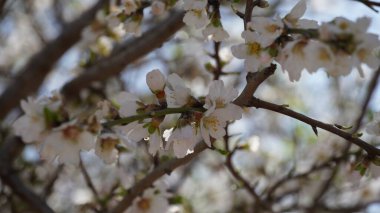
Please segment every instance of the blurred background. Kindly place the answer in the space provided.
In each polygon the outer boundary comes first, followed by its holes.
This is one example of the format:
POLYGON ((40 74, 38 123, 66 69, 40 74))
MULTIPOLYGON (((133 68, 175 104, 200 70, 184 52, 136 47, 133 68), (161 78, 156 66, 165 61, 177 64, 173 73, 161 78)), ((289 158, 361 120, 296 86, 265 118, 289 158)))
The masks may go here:
MULTIPOLYGON (((229 126, 230 144, 249 144, 249 149, 236 152, 232 160, 237 168, 259 193, 263 192, 291 171, 302 173, 309 170, 319 163, 329 159, 343 149, 345 142, 337 137, 321 130, 317 137, 310 126, 285 116, 261 109, 246 109, 242 120, 237 121, 229 126)), ((177 73, 183 77, 195 96, 205 96, 208 92, 208 85, 212 78, 205 65, 216 62, 207 54, 213 51, 213 42, 204 39, 200 30, 196 30, 184 27, 171 39, 162 46, 124 68, 123 72, 112 78, 93 83, 90 88, 80 91, 81 101, 95 106, 97 101, 123 90, 137 94, 144 100, 151 100, 152 96, 145 82, 145 74, 154 69, 160 69, 164 74, 177 73)), ((6 88, 32 55, 60 34, 64 24, 74 19, 93 4, 93 0, 8 0, 3 8, 0 19, 0 93, 6 88)), ((365 69, 365 76, 361 78, 356 70, 348 76, 336 78, 328 77, 325 72, 320 71, 314 74, 303 72, 300 82, 290 82, 287 75, 279 69, 256 91, 256 97, 278 104, 288 104, 291 109, 316 119, 327 123, 351 126, 360 112, 362 103, 374 70, 365 69)), ((189 164, 176 170, 170 175, 163 178, 173 196, 170 212, 252 212, 252 198, 232 176, 225 167, 225 155, 216 151, 206 151, 189 164)), ((37 147, 28 145, 16 163, 24 181, 45 198, 50 206, 58 212, 93 212, 96 200, 78 168, 47 163, 40 160, 37 147), (52 182, 54 186, 48 186, 52 182)), ((146 143, 131 144, 121 154, 117 165, 106 165, 91 152, 81 154, 85 165, 101 197, 111 196, 107 201, 110 205, 131 186, 151 169, 153 158, 146 152, 146 143)), ((245 84, 244 61, 232 57, 230 46, 244 42, 240 35, 243 30, 243 22, 232 10, 230 1, 222 1, 221 15, 223 25, 230 35, 229 39, 221 44, 220 57, 228 64, 224 67, 224 71, 231 74, 221 76, 226 84, 233 85, 241 91, 245 84)), ((352 20, 365 16, 373 19, 369 32, 379 34, 380 15, 359 2, 347 0, 309 0, 307 12, 303 18, 313 19, 319 22, 327 22, 338 16, 342 16, 352 20)), ((314 194, 329 173, 322 169, 310 175, 286 182, 276 191, 274 208, 281 212, 296 211, 297 207, 310 205, 314 194)), ((60 88, 72 79, 86 71, 84 64, 91 54, 89 46, 79 42, 60 59, 41 86, 36 96, 47 95, 60 88)), ((377 177, 379 173, 378 168, 372 167, 363 178, 353 167, 355 161, 348 161, 343 164, 325 197, 335 206, 347 206, 356 204, 355 196, 351 196, 364 182, 377 177)), ((285 16, 297 2, 292 0, 272 0, 268 9, 254 9, 253 16, 285 16)), ((0 212, 28 212, 27 206, 19 205, 20 201, 1 183, 0 194, 0 212)), ((372 120, 374 112, 380 111, 380 91, 376 90, 364 119, 364 124, 372 120)), ((153 17, 148 6, 144 11, 143 32, 165 17, 153 17)), ((9 125, 21 114, 16 110, 2 124, 4 129, 9 129, 9 125)), ((359 131, 364 133, 363 138, 375 144, 379 142, 378 138, 369 137, 362 127, 359 131)), ((135 38, 134 35, 126 34, 113 44, 135 38)), ((242 11, 246 1, 234 4, 235 9, 242 11)), ((371 206, 367 212, 379 212, 377 206, 371 206)))

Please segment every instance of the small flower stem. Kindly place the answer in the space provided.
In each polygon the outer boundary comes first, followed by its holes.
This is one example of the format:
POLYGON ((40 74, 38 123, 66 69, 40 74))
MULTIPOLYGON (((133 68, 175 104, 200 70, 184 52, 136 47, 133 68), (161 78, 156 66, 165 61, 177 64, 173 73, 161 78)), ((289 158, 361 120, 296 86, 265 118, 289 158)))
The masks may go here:
POLYGON ((169 114, 175 114, 188 112, 192 111, 203 112, 206 110, 203 108, 186 107, 182 107, 180 108, 168 108, 156 111, 154 111, 147 113, 136 115, 107 122, 103 124, 106 127, 111 127, 117 125, 126 125, 135 121, 142 120, 147 118, 158 117, 163 116, 169 114))

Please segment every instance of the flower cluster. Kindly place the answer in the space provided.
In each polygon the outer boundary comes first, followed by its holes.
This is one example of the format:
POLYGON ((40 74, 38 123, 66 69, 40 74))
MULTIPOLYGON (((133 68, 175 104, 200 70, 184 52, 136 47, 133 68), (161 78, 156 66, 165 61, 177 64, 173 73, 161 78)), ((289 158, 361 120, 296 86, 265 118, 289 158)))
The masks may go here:
POLYGON ((108 101, 99 102, 97 110, 89 115, 81 116, 71 114, 65 109, 59 96, 54 96, 48 99, 35 100, 30 98, 21 104, 25 114, 15 121, 13 125, 15 134, 21 136, 25 142, 41 142, 41 157, 48 160, 53 160, 57 158, 61 162, 78 164, 80 159, 79 151, 95 149, 95 153, 106 163, 114 163, 118 157, 118 147, 124 145, 120 142, 136 142, 145 140, 149 142, 149 154, 156 155, 159 150, 164 148, 168 149, 172 147, 174 154, 178 157, 185 157, 202 138, 209 147, 213 144, 211 138, 218 140, 223 138, 227 122, 237 120, 242 117, 242 109, 231 102, 238 96, 238 91, 231 87, 225 87, 222 80, 212 81, 208 95, 204 98, 198 99, 192 96, 190 89, 186 87, 185 82, 176 74, 169 75, 167 79, 159 70, 153 70, 146 75, 147 84, 156 98, 155 103, 145 103, 133 94, 126 92, 121 92, 113 97, 108 101), (179 114, 180 116, 174 127, 164 130, 164 120, 167 114, 179 114), (166 140, 164 144, 163 134, 166 140))
POLYGON ((221 22, 219 9, 214 7, 214 10, 208 14, 206 9, 208 5, 208 0, 186 0, 183 4, 183 8, 186 12, 183 20, 186 25, 199 29, 204 28, 202 32, 205 38, 210 36, 212 40, 218 42, 226 40, 230 36, 224 29, 221 22))
POLYGON ((283 70, 288 72, 290 81, 298 81, 301 76, 301 72, 305 69, 310 73, 316 72, 319 68, 324 68, 329 76, 335 76, 348 75, 355 67, 363 76, 362 64, 365 64, 374 69, 380 65, 378 58, 373 53, 373 49, 379 46, 380 42, 377 35, 366 32, 371 21, 367 18, 360 18, 355 22, 339 17, 330 22, 324 23, 320 26, 314 20, 301 19, 306 10, 306 2, 302 0, 294 6, 289 14, 282 18, 276 17, 274 19, 263 17, 254 17, 252 21, 246 25, 249 28, 242 33, 245 43, 234 46, 231 49, 234 56, 240 59, 245 59, 245 67, 247 71, 254 72, 266 67, 275 60, 281 65, 283 70))

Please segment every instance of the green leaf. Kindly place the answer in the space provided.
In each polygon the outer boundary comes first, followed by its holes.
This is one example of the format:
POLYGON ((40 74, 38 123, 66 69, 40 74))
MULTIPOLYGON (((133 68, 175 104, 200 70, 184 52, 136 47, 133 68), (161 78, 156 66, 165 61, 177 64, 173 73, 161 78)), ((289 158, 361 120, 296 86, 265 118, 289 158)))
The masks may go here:
POLYGON ((173 205, 174 204, 182 204, 184 200, 185 199, 181 196, 179 195, 175 195, 177 196, 174 196, 170 198, 169 199, 169 203, 173 205))
POLYGON ((230 153, 228 151, 220 149, 216 149, 216 152, 217 150, 220 154, 224 155, 228 155, 230 153))
POLYGON ((58 113, 51 111, 49 108, 45 107, 44 106, 43 112, 45 121, 45 125, 48 127, 52 127, 54 123, 58 122, 59 120, 59 118, 58 113))

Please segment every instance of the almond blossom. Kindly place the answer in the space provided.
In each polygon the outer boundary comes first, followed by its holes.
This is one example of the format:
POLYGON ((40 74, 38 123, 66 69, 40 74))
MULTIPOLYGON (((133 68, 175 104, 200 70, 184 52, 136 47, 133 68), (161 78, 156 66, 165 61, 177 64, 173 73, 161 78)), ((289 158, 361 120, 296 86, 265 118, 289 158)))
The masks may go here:
POLYGON ((80 151, 83 150, 88 151, 94 147, 95 140, 95 136, 81 127, 77 125, 75 120, 65 123, 54 129, 47 135, 44 141, 41 151, 41 158, 51 161, 58 157, 59 162, 71 164, 78 165, 80 160, 80 151))
POLYGON ((168 105, 168 107, 181 107, 187 104, 191 101, 191 91, 190 89, 186 87, 185 83, 182 78, 180 78, 177 74, 173 73, 167 77, 167 84, 165 88, 166 97, 168 105))
POLYGON ((275 19, 273 19, 265 17, 256 17, 252 19, 252 21, 247 24, 248 28, 249 28, 255 31, 264 37, 268 39, 268 43, 272 43, 275 40, 282 34, 284 29, 284 25, 282 21, 279 17, 275 17, 275 19))
POLYGON ((141 29, 142 15, 136 14, 126 19, 125 23, 124 21, 124 26, 125 32, 130 33, 136 36, 140 36, 141 34, 141 29))
POLYGON ((238 96, 238 91, 231 87, 224 87, 224 83, 220 80, 212 81, 210 88, 209 93, 206 97, 206 102, 205 106, 208 110, 204 114, 201 120, 200 125, 200 131, 203 139, 208 146, 211 146, 210 136, 216 139, 221 139, 226 135, 225 129, 227 121, 240 119, 242 116, 242 108, 232 103, 231 102, 238 96))
POLYGON ((151 7, 151 11, 153 15, 159 16, 163 14, 164 13, 166 8, 166 4, 163 1, 159 0, 154 0, 152 3, 151 7))
POLYGON ((52 122, 56 122, 47 117, 51 114, 55 114, 61 106, 62 102, 60 95, 54 92, 53 96, 46 98, 35 99, 29 96, 27 100, 21 100, 21 107, 25 114, 17 119, 13 124, 14 134, 20 136, 25 143, 37 142, 42 140, 48 128, 51 128, 52 122))
POLYGON ((43 106, 36 100, 30 97, 26 100, 28 101, 22 100, 21 103, 21 107, 25 114, 19 118, 13 123, 13 127, 15 135, 21 136, 22 140, 27 143, 39 141, 42 139, 42 134, 46 128, 45 125, 45 120, 43 114, 43 106))
POLYGON ((121 2, 124 7, 123 7, 125 15, 129 15, 136 11, 138 9, 138 5, 136 1, 137 0, 122 0, 122 2, 121 2))
POLYGON ((334 55, 328 46, 318 41, 314 40, 296 40, 288 43, 286 45, 281 51, 279 55, 276 59, 281 65, 283 70, 288 72, 289 77, 290 81, 298 81, 301 76, 301 72, 305 69, 310 73, 316 72, 320 68, 324 67, 328 69, 332 69, 335 59, 334 55))
POLYGON ((302 28, 307 29, 312 28, 316 28, 318 27, 318 23, 315 21, 314 20, 302 19, 301 18, 304 14, 306 11, 306 1, 304 0, 300 0, 292 9, 283 19, 284 23, 289 27, 296 28, 302 28))
MULTIPOLYGON (((140 141, 145 138, 149 138, 149 151, 153 156, 157 152, 162 145, 162 139, 160 129, 159 127, 160 121, 155 119, 146 119, 142 121, 135 121, 128 124, 124 126, 117 127, 119 130, 124 131, 128 139, 132 142, 136 142, 140 141)), ((138 114, 138 110, 143 109, 145 106, 136 96, 130 93, 124 92, 120 92, 114 99, 120 106, 119 112, 120 116, 124 118, 134 116, 138 114)))
POLYGON ((230 86, 225 87, 223 81, 221 80, 216 80, 211 83, 208 95, 206 97, 204 108, 209 109, 215 107, 215 110, 219 110, 223 111, 224 120, 228 121, 233 120, 237 120, 241 118, 243 112, 242 108, 232 103, 232 101, 236 99, 238 96, 238 90, 230 86))
POLYGON ((110 133, 105 133, 100 135, 97 139, 95 147, 95 154, 101 158, 106 164, 111 164, 115 162, 117 160, 118 156, 118 152, 116 148, 116 144, 117 145, 121 142, 119 138, 116 134, 110 133))
POLYGON ((174 129, 168 130, 164 133, 165 138, 166 142, 167 140, 166 149, 168 149, 172 146, 175 156, 179 158, 182 158, 193 151, 195 145, 200 141, 200 137, 196 129, 190 125, 186 125, 182 127, 178 127, 174 129))
POLYGON ((167 192, 166 187, 164 184, 159 184, 161 183, 156 182, 153 188, 146 189, 143 194, 135 199, 134 200, 131 207, 125 212, 130 213, 164 213, 168 212, 169 206, 168 198, 170 194, 167 192))
POLYGON ((210 24, 204 29, 203 29, 202 33, 205 38, 209 37, 210 36, 212 40, 213 40, 216 42, 220 42, 226 40, 229 36, 229 34, 224 30, 222 26, 215 26, 214 24, 210 24))
POLYGON ((187 11, 183 19, 183 22, 189 26, 191 26, 197 29, 201 28, 208 24, 209 20, 206 9, 205 8, 207 4, 207 0, 186 0, 185 2, 184 0, 183 8, 187 11))
POLYGON ((273 41, 269 40, 264 36, 261 35, 256 32, 251 31, 247 30, 242 33, 242 37, 245 39, 245 43, 237 45, 231 47, 232 54, 236 57, 240 59, 245 59, 245 67, 247 71, 251 72, 255 72, 262 68, 269 66, 273 59, 268 50, 267 47, 272 44, 273 41))
POLYGON ((146 82, 150 90, 154 93, 156 93, 164 90, 166 82, 165 79, 164 75, 157 69, 155 69, 148 73, 146 77, 146 82))
POLYGON ((380 45, 380 41, 377 35, 367 32, 370 21, 368 18, 359 18, 354 22, 342 17, 337 17, 332 21, 327 23, 323 23, 319 30, 320 39, 327 44, 328 44, 336 56, 335 65, 332 69, 328 69, 327 71, 331 76, 347 75, 351 72, 353 68, 357 68, 361 76, 363 76, 362 64, 367 64, 370 68, 375 69, 380 65, 380 63, 376 56, 372 54, 374 49, 380 45))

